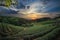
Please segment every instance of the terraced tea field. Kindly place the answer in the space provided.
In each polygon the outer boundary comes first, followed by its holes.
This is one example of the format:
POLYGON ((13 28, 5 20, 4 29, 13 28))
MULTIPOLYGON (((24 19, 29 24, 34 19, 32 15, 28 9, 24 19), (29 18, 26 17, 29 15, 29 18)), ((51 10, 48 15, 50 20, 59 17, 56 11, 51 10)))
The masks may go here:
POLYGON ((51 20, 41 21, 41 22, 37 22, 35 21, 30 23, 30 21, 25 22, 23 19, 19 19, 19 18, 12 18, 12 17, 0 17, 0 38, 1 40, 55 40, 56 37, 58 37, 60 33, 60 18, 57 18, 57 19, 51 19, 51 20), (24 21, 24 22, 21 22, 20 20, 24 21), (21 23, 23 23, 21 24, 21 23), (28 24, 26 25, 26 24, 28 24), (32 24, 30 25, 30 24, 32 24), (19 25, 18 24, 19 24, 19 25), (22 25, 23 24, 23 25, 22 25), (25 25, 25 26, 24 26, 25 25))

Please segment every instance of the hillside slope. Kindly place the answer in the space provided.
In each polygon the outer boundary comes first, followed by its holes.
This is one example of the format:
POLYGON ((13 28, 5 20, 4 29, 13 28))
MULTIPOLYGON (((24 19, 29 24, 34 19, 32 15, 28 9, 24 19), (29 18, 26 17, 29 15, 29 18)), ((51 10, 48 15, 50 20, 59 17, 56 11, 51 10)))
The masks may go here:
POLYGON ((0 20, 0 35, 1 39, 0 37, 1 40, 56 40, 58 38, 56 37, 60 38, 58 36, 60 33, 60 18, 52 19, 47 20, 43 21, 37 22, 37 19, 36 21, 26 20, 21 18, 11 17, 2 17, 1 15, 0 20), (56 39, 55 39, 55 38, 56 38, 56 39))

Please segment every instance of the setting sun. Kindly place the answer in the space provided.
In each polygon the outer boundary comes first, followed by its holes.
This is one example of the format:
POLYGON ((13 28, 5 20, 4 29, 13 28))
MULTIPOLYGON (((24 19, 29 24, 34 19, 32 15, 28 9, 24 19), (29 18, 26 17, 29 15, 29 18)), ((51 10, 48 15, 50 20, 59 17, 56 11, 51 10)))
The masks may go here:
POLYGON ((38 15, 34 14, 31 14, 26 16, 33 20, 37 19, 38 15))

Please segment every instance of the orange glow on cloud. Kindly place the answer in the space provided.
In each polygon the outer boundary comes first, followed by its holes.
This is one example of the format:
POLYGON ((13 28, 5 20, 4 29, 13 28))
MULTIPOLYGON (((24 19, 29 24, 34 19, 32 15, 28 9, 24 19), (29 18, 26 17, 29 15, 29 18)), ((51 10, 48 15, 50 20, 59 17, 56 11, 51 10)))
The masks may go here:
POLYGON ((30 20, 34 20, 45 17, 46 16, 48 15, 41 13, 28 13, 27 15, 26 13, 24 17, 23 15, 23 18, 30 19, 30 20))
POLYGON ((51 13, 53 14, 45 13, 41 13, 34 12, 30 13, 22 13, 25 14, 21 17, 29 20, 36 20, 37 19, 46 17, 53 18, 57 16, 55 12, 55 14, 51 13))
POLYGON ((33 20, 37 19, 38 16, 35 14, 31 14, 26 16, 33 20))
POLYGON ((26 15, 26 17, 32 20, 34 20, 40 18, 41 16, 39 18, 39 14, 35 13, 31 13, 31 14, 26 15))

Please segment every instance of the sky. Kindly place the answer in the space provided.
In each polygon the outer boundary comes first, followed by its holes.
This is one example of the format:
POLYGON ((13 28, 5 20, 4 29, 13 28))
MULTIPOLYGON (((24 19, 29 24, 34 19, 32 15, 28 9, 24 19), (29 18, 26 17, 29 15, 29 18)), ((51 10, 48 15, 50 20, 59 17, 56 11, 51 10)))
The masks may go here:
MULTIPOLYGON (((17 0, 18 1, 18 3, 15 8, 14 7, 9 9, 8 9, 8 11, 6 11, 7 9, 4 10, 4 12, 7 12, 9 16, 11 14, 11 16, 15 16, 15 17, 22 17, 22 18, 26 18, 26 19, 37 19, 37 18, 43 18, 43 17, 51 17, 51 18, 54 18, 54 17, 58 16, 57 14, 60 14, 60 0, 17 0), (26 9, 26 6, 29 6, 29 8, 26 9), (19 11, 17 13, 15 11, 19 11), (11 14, 11 13, 14 13, 14 14, 11 14), (12 12, 11 9, 13 10, 12 12), (21 10, 22 9, 22 10, 21 10), (10 11, 9 11, 10 10, 10 11), (15 10, 15 11, 14 10, 15 10), (14 12, 13 11, 14 11, 14 12), (10 12, 10 13, 9 13, 10 12)), ((8 15, 3 13, 4 15, 8 15)), ((1 8, 0 8, 1 9, 1 8)))
POLYGON ((36 18, 49 17, 53 18, 54 17, 58 15, 56 14, 60 14, 60 0, 23 0, 19 1, 21 2, 25 5, 31 6, 29 7, 31 8, 27 9, 29 11, 25 11, 27 12, 23 14, 27 14, 27 15, 23 17, 33 18, 32 19, 36 18))
POLYGON ((32 6, 33 5, 35 5, 36 9, 36 11, 41 12, 60 12, 60 0, 28 0, 26 1, 22 1, 23 4, 32 6), (30 5, 30 4, 31 4, 32 5, 30 5), (42 7, 42 5, 43 5, 43 6, 42 7))
POLYGON ((34 9, 32 8, 36 9, 33 11, 42 12, 60 12, 60 0, 17 0, 18 2, 18 4, 16 6, 17 9, 20 9, 26 7, 27 4, 28 6, 29 4, 30 8, 34 9))

